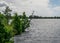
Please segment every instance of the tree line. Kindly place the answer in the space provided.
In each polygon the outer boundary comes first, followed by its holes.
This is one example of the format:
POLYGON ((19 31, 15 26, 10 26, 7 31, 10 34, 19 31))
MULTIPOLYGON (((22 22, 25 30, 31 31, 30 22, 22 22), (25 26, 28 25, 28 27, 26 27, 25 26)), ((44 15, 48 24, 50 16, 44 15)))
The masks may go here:
POLYGON ((56 16, 52 17, 45 17, 41 16, 31 15, 28 17, 31 19, 60 19, 60 17, 56 16))

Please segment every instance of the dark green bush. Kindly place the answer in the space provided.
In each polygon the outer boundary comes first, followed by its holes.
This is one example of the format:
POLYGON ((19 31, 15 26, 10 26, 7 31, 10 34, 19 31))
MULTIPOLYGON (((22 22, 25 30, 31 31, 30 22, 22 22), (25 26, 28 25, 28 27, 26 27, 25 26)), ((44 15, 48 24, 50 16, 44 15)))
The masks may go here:
POLYGON ((5 39, 4 40, 5 36, 4 38, 5 34, 5 31, 4 26, 1 22, 1 19, 0 21, 0 43, 3 43, 5 39))
POLYGON ((11 16, 13 18, 11 19, 9 14, 10 14, 10 10, 9 7, 7 7, 4 12, 4 14, 1 14, 0 12, 0 43, 12 43, 14 42, 10 40, 12 39, 13 41, 12 37, 15 37, 13 36, 23 33, 21 32, 25 32, 25 29, 29 27, 30 25, 30 23, 27 16, 26 15, 24 11, 23 14, 20 18, 16 12, 14 16, 11 16), (13 20, 12 21, 9 25, 10 20, 13 20))
POLYGON ((3 24, 2 21, 1 17, 0 19, 0 43, 5 43, 10 41, 10 37, 11 39, 14 35, 13 28, 12 27, 8 25, 8 26, 3 24))
POLYGON ((21 22, 19 17, 18 16, 16 12, 15 15, 15 16, 12 22, 13 28, 16 33, 16 34, 20 34, 22 32, 22 28, 20 28, 20 22, 21 22))
POLYGON ((25 13, 25 12, 23 12, 22 21, 23 22, 22 25, 22 32, 24 32, 27 27, 28 29, 29 25, 30 27, 28 18, 25 13))

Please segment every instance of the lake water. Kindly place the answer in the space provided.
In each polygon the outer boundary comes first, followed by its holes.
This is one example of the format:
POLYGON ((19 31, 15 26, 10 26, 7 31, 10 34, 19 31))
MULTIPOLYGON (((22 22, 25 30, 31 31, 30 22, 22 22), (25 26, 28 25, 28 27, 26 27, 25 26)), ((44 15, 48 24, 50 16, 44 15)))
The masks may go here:
POLYGON ((21 35, 16 36, 14 39, 14 43, 60 43, 60 19, 34 19, 31 21, 31 25, 28 30, 30 30, 26 32, 21 35))

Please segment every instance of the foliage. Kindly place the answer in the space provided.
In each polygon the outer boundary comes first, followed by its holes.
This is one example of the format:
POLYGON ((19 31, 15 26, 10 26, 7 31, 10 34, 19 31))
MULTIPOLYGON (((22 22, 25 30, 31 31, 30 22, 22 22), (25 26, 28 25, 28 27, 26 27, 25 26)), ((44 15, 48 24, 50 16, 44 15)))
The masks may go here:
POLYGON ((14 31, 15 29, 16 34, 20 34, 21 32, 20 23, 20 19, 17 14, 16 12, 15 15, 15 16, 12 22, 13 26, 14 31))
POLYGON ((10 40, 14 35, 13 29, 12 26, 8 25, 6 25, 5 28, 6 33, 5 34, 5 42, 9 42, 10 40))
POLYGON ((23 12, 22 21, 23 22, 22 25, 22 32, 24 32, 26 28, 30 27, 29 26, 29 21, 27 16, 26 16, 25 12, 23 12))
POLYGON ((4 15, 5 13, 5 17, 7 20, 7 24, 8 24, 11 17, 11 11, 13 10, 9 10, 11 9, 7 6, 4 12, 3 10, 4 15))
POLYGON ((0 43, 5 43, 10 41, 10 38, 14 36, 14 35, 13 32, 14 34, 12 27, 13 26, 5 25, 3 21, 4 19, 4 18, 3 14, 0 14, 0 43))
POLYGON ((16 12, 14 15, 15 16, 11 16, 12 18, 13 19, 10 18, 10 14, 9 16, 11 9, 10 11, 9 7, 6 7, 5 12, 4 10, 4 14, 0 13, 0 43, 13 43, 13 41, 12 41, 14 36, 22 33, 26 31, 24 30, 29 27, 30 23, 27 16, 26 15, 24 11, 22 16, 21 17, 21 19, 16 12), (12 21, 9 25, 10 19, 11 21, 12 19, 12 21), (11 39, 12 39, 12 40, 11 41, 11 39))
POLYGON ((0 21, 0 43, 3 43, 5 39, 4 40, 5 32, 4 26, 1 22, 1 18, 0 21))

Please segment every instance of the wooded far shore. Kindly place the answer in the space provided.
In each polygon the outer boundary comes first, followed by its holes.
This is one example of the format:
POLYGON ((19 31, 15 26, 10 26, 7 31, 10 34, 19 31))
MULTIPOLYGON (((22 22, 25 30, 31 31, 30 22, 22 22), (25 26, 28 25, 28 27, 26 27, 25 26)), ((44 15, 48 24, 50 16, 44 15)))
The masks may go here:
POLYGON ((33 15, 35 16, 31 15, 28 17, 31 19, 60 19, 60 17, 56 16, 52 17, 47 17, 37 16, 33 15))

